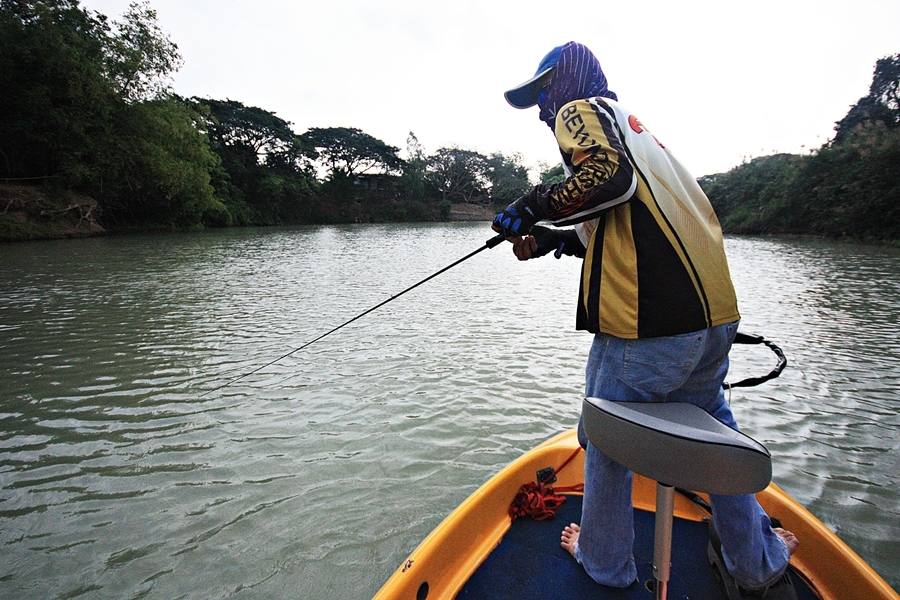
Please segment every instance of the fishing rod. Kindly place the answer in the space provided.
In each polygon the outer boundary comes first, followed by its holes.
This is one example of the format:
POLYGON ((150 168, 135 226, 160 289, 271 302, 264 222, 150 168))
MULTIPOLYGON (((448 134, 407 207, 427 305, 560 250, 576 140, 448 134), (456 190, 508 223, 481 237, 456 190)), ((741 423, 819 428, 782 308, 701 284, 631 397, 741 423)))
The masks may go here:
POLYGON ((203 393, 199 397, 203 397, 229 386, 234 383, 258 372, 298 352, 366 315, 397 298, 410 291, 485 250, 493 248, 503 242, 505 238, 502 234, 498 234, 485 242, 480 248, 459 259, 411 286, 348 320, 327 332, 306 343, 251 371, 247 372, 203 393))

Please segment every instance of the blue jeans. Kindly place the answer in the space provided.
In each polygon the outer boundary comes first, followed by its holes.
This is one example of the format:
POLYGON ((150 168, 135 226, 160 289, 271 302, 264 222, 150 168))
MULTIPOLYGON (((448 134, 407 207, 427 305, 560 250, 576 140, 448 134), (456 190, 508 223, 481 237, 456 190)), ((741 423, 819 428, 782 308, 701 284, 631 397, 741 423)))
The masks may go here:
MULTIPOLYGON (((595 336, 586 368, 586 396, 615 401, 662 402, 667 401, 692 403, 702 408, 727 426, 738 429, 721 387, 728 369, 728 353, 737 331, 737 322, 681 335, 635 340, 627 340, 601 334, 595 336)), ((580 534, 574 556, 596 582, 613 587, 626 587, 636 580, 637 572, 632 551, 633 545, 632 472, 609 458, 588 442, 585 461, 585 486, 580 534)), ((786 546, 772 530, 770 520, 752 494, 731 496, 712 495, 713 519, 722 542, 723 554, 728 570, 742 586, 750 588, 762 587, 776 580, 786 570, 789 554, 786 546)))

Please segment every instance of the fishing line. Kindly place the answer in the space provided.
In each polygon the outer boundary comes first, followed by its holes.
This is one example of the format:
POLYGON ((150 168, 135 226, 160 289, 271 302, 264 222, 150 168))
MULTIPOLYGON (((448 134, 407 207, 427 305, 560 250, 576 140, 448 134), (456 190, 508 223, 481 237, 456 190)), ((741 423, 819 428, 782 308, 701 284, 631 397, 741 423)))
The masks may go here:
POLYGON ((391 297, 359 314, 310 341, 249 372, 245 373, 201 394, 200 398, 229 386, 234 383, 258 372, 304 349, 386 304, 432 279, 481 252, 495 247, 504 241, 504 236, 499 234, 487 241, 479 248, 391 297))

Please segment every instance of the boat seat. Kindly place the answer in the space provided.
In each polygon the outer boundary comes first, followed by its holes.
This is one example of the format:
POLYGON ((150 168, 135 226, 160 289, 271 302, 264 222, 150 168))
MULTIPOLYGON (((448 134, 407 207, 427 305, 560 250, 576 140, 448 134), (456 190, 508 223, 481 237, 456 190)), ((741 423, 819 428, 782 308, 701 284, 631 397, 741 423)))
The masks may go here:
POLYGON ((585 398, 583 405, 583 424, 589 440, 606 455, 636 472, 667 485, 716 494, 739 494, 756 492, 765 488, 772 478, 771 456, 764 446, 746 435, 728 427, 697 406, 686 403, 661 403, 615 402, 597 398, 585 398))

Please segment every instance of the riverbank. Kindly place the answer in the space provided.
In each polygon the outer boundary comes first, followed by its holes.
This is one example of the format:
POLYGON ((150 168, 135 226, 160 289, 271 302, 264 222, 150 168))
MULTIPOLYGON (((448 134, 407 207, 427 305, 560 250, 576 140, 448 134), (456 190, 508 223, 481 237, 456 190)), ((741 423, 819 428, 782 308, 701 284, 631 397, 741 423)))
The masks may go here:
POLYGON ((44 188, 28 186, 2 184, 0 188, 0 241, 19 241, 39 239, 53 239, 99 235, 106 233, 106 229, 97 222, 98 203, 94 199, 68 191, 50 193, 44 188))
MULTIPOLYGON (((172 231, 180 228, 157 225, 142 227, 105 227, 99 222, 100 210, 96 201, 90 197, 69 191, 56 191, 51 188, 4 184, 0 184, 0 242, 59 239, 147 231, 172 231)), ((443 209, 437 204, 412 213, 403 210, 402 206, 393 206, 390 200, 379 199, 369 202, 357 199, 342 207, 334 207, 334 216, 327 223, 421 222, 426 221, 440 222, 491 221, 497 208, 483 203, 454 203, 443 209)), ((803 233, 732 230, 726 227, 726 233, 759 237, 805 238, 900 247, 900 240, 846 235, 827 235, 819 233, 803 233)))
MULTIPOLYGON (((101 216, 97 201, 87 196, 68 191, 42 187, 7 184, 0 184, 0 242, 59 239, 141 231, 179 229, 157 225, 144 227, 104 227, 99 221, 101 216)), ((429 212, 426 207, 411 216, 421 218, 404 218, 402 208, 387 206, 388 202, 383 200, 372 203, 360 201, 351 202, 333 212, 337 220, 329 219, 330 223, 430 221, 450 222, 459 221, 489 221, 494 217, 495 209, 487 204, 461 203, 451 203, 448 210, 436 204, 429 212), (368 206, 364 204, 377 204, 377 207, 368 206)))

